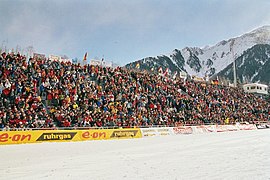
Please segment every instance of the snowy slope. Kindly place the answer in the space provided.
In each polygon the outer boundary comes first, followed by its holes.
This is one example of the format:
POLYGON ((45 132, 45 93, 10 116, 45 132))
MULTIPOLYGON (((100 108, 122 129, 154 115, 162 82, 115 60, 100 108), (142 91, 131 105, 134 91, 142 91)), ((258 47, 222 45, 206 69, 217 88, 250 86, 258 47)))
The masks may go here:
POLYGON ((30 144, 0 146, 0 179, 19 179, 23 180, 48 179, 68 180, 83 179, 106 180, 151 180, 210 179, 224 179, 237 180, 241 179, 250 180, 263 180, 270 179, 269 168, 270 170, 270 130, 241 131, 224 133, 215 133, 192 135, 185 135, 147 138, 143 139, 116 140, 78 142, 30 144))
MULTIPOLYGON (((247 50, 246 50, 244 54, 240 56, 235 60, 236 64, 237 79, 244 83, 257 82, 259 82, 265 84, 270 84, 270 45, 266 44, 258 44, 247 50)), ((232 62, 231 64, 221 71, 218 74, 219 77, 225 77, 231 81, 233 80, 233 74, 232 67, 232 62)))

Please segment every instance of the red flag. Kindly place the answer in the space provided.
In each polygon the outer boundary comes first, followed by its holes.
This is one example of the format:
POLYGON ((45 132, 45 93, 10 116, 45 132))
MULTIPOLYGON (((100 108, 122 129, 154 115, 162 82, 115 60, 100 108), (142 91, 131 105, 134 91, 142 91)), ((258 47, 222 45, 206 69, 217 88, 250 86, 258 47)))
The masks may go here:
POLYGON ((170 68, 166 68, 165 73, 164 71, 164 76, 168 75, 169 69, 170 68))

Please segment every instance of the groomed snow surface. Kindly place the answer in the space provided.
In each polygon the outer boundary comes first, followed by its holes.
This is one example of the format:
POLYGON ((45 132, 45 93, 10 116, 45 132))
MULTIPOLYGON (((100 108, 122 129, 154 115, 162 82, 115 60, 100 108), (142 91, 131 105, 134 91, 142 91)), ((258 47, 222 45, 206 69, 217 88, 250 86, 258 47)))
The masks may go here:
POLYGON ((0 179, 68 179, 86 179, 101 180, 105 179, 114 180, 125 179, 144 180, 150 180, 162 179, 166 180, 187 179, 235 179, 243 180, 250 179, 263 180, 270 179, 270 130, 266 129, 264 130, 244 131, 190 135, 184 135, 160 137, 153 137, 138 139, 112 140, 76 142, 9 145, 0 146, 0 179))

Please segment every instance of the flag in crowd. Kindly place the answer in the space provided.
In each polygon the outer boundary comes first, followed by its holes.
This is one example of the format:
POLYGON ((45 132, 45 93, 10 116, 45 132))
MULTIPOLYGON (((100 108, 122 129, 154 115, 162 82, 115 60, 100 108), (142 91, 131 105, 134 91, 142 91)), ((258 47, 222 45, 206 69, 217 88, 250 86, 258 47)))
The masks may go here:
POLYGON ((158 71, 160 74, 164 74, 163 73, 162 67, 159 67, 158 71))
POLYGON ((173 76, 173 79, 175 79, 178 73, 177 71, 176 71, 173 76))
POLYGON ((167 76, 169 72, 169 68, 166 68, 166 69, 163 75, 166 76, 167 76))
POLYGON ((86 52, 83 59, 85 62, 87 59, 87 57, 88 53, 86 52))
POLYGON ((212 84, 214 85, 218 85, 219 83, 219 81, 217 80, 212 80, 212 84))
POLYGON ((136 68, 139 69, 140 69, 140 65, 139 61, 136 65, 136 68))

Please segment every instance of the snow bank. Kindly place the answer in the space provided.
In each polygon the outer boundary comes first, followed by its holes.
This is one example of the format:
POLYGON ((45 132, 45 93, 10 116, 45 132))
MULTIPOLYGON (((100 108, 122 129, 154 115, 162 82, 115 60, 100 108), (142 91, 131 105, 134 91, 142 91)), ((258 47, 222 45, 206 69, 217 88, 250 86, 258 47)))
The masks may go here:
POLYGON ((102 179, 161 179, 262 179, 270 179, 270 130, 243 131, 236 131, 220 133, 197 134, 178 136, 170 136, 135 139, 100 141, 71 142, 63 143, 52 143, 30 144, 0 146, 1 157, 0 172, 0 179, 102 179))

